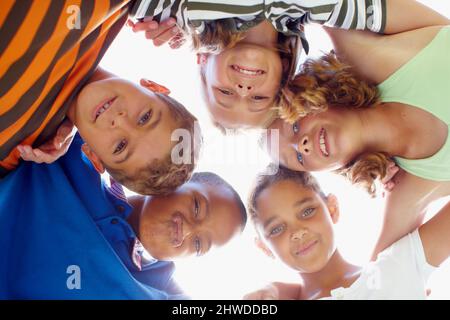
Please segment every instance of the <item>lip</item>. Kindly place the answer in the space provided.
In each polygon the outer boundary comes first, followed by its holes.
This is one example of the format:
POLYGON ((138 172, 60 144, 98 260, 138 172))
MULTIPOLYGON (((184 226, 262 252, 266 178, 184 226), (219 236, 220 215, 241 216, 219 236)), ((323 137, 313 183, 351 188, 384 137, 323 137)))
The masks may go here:
MULTIPOLYGON (((112 104, 116 99, 117 98, 115 95, 114 97, 110 97, 101 101, 93 110, 91 116, 93 122, 96 122, 97 118, 98 118, 97 115, 98 112, 103 105, 109 102, 110 102, 112 106, 112 104)), ((110 109, 111 105, 107 110, 105 110, 102 114, 106 111, 110 109)))
POLYGON ((311 252, 313 252, 312 251, 318 243, 318 240, 314 240, 298 247, 295 253, 298 256, 305 256, 311 252))
POLYGON ((180 214, 174 214, 171 221, 173 230, 172 231, 172 237, 171 241, 174 248, 180 247, 183 243, 183 220, 180 214))
POLYGON ((230 65, 231 70, 235 72, 244 77, 253 78, 261 76, 267 73, 265 70, 260 69, 256 68, 252 68, 236 64, 231 64, 233 65, 230 65))
POLYGON ((323 157, 329 157, 330 153, 327 134, 325 128, 321 128, 318 132, 316 139, 317 143, 317 146, 318 150, 323 157), (322 134, 323 131, 324 138, 324 142, 326 151, 327 151, 328 155, 324 153, 320 147, 320 137, 322 134))

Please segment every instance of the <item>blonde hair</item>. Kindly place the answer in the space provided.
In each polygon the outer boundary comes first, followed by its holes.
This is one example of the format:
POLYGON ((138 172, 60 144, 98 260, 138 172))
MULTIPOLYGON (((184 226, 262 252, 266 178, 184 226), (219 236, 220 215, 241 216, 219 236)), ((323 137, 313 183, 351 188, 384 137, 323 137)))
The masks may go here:
MULTIPOLYGON (((200 53, 209 54, 218 54, 224 50, 234 47, 237 43, 245 38, 246 31, 236 31, 228 26, 228 19, 219 19, 221 20, 212 21, 205 25, 204 31, 200 34, 196 34, 193 30, 190 34, 194 50, 200 53)), ((280 59, 288 61, 288 65, 283 68, 282 80, 280 84, 280 90, 285 84, 290 75, 289 73, 295 62, 293 50, 298 49, 293 44, 298 37, 294 36, 287 36, 278 32, 278 44, 277 49, 280 55, 280 59)), ((206 83, 205 70, 201 64, 200 69, 201 87, 203 99, 207 102, 206 87, 206 83)), ((278 98, 275 98, 274 107, 270 110, 271 114, 261 126, 268 127, 277 117, 277 109, 275 106, 278 98)), ((230 132, 239 132, 233 129, 228 128, 218 121, 213 120, 213 125, 223 134, 230 132)), ((276 97, 280 96, 281 90, 276 95, 276 97)))
MULTIPOLYGON (((333 52, 316 59, 308 59, 303 65, 300 72, 282 88, 277 108, 281 118, 290 123, 294 122, 299 118, 307 115, 326 111, 329 106, 351 108, 366 108, 378 105, 380 101, 378 91, 375 85, 366 82, 357 77, 352 71, 351 67, 338 60, 333 52)), ((336 170, 336 172, 347 177, 353 184, 357 184, 365 188, 373 197, 376 191, 375 180, 383 178, 386 174, 389 157, 383 153, 365 153, 360 155, 343 168, 336 170)))

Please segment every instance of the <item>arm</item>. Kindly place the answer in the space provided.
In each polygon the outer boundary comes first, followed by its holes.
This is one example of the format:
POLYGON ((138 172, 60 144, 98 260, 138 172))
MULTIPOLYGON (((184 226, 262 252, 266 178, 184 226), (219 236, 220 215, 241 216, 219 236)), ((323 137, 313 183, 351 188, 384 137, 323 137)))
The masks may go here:
POLYGON ((450 202, 448 202, 433 218, 419 228, 419 232, 427 261, 429 264, 437 267, 450 256, 450 202))
POLYGON ((352 30, 348 31, 330 28, 325 28, 331 39, 337 55, 340 59, 353 67, 355 73, 365 80, 377 84, 381 83, 397 70, 411 59, 429 43, 431 42, 442 27, 440 26, 434 26, 401 33, 392 35, 379 35, 365 31, 358 31, 352 30))
POLYGON ((326 26, 343 29, 370 30, 377 33, 393 34, 425 27, 430 26, 445 25, 450 23, 448 19, 430 8, 416 1, 410 0, 380 0, 382 1, 365 0, 362 2, 355 0, 340 0, 335 6, 333 11, 326 22, 319 19, 314 19, 314 15, 309 14, 309 21, 321 23, 326 26))
POLYGON ((450 194, 450 182, 439 182, 427 180, 417 177, 402 170, 394 177, 395 187, 391 193, 387 195, 384 211, 382 229, 376 245, 372 255, 372 260, 376 260, 377 254, 407 234, 419 227, 423 220, 424 215, 429 204, 433 201, 449 194, 450 194))
POLYGON ((430 26, 445 25, 450 24, 450 20, 432 9, 431 8, 416 1, 410 0, 387 0, 386 3, 387 6, 386 11, 387 12, 386 25, 384 32, 386 34, 392 34, 417 29, 430 26))

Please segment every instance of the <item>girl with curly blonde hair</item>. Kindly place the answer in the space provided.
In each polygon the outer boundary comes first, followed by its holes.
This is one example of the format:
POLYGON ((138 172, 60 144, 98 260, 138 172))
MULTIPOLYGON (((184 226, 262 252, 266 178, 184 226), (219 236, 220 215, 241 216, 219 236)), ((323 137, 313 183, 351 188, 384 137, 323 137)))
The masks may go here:
MULTIPOLYGON (((429 202, 450 194, 450 142, 449 136, 450 112, 448 106, 450 99, 450 27, 433 26, 389 36, 384 36, 327 29, 334 43, 338 56, 353 68, 339 61, 333 53, 316 60, 309 60, 295 79, 284 88, 279 110, 282 119, 276 120, 269 128, 280 130, 279 159, 281 164, 293 170, 306 171, 336 170, 345 175, 354 183, 364 185, 371 194, 375 192, 375 180, 386 176, 389 169, 389 158, 393 158, 402 171, 398 175, 402 180, 388 197, 382 234, 377 245, 377 252, 418 226, 429 202)), ((447 19, 439 20, 448 23, 447 19)))

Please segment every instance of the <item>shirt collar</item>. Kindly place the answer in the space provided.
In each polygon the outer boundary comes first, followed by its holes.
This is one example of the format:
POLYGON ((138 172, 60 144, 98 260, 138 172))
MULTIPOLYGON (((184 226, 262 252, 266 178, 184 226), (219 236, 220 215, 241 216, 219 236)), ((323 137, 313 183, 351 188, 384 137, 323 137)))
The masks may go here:
POLYGON ((132 248, 131 257, 134 264, 141 272, 144 267, 145 267, 153 264, 157 262, 158 262, 158 260, 152 257, 148 252, 143 246, 141 242, 136 238, 135 239, 132 248))

